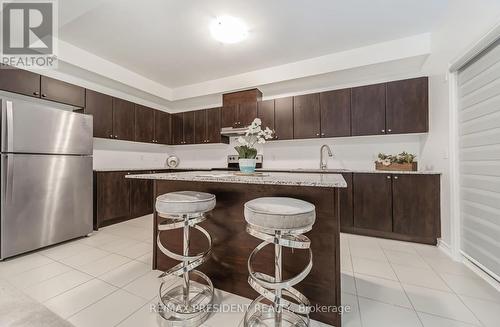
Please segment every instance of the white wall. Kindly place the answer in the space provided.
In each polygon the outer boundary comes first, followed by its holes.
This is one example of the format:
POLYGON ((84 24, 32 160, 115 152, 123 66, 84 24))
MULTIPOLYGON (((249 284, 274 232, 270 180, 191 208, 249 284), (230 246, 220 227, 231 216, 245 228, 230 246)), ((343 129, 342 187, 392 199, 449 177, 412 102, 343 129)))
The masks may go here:
POLYGON ((430 134, 423 140, 422 159, 423 164, 443 172, 442 179, 442 218, 442 240, 448 245, 452 246, 452 219, 459 219, 450 215, 451 202, 450 195, 450 162, 449 158, 450 130, 450 98, 449 86, 447 73, 450 63, 458 57, 465 53, 466 49, 475 43, 495 25, 500 22, 500 0, 483 0, 479 1, 461 0, 450 1, 449 8, 439 27, 432 33, 432 53, 424 67, 424 72, 430 76, 430 134))
MULTIPOLYGON (((259 148, 259 153, 264 155, 263 168, 319 168, 320 154, 320 147, 324 144, 329 145, 335 157, 328 159, 328 168, 374 169, 374 162, 379 152, 392 153, 399 153, 403 151, 414 153, 420 156, 422 135, 387 135, 385 136, 377 136, 319 139, 280 141, 272 141, 259 148)), ((237 143, 235 138, 231 138, 230 145, 177 146, 171 152, 181 158, 180 167, 188 168, 207 167, 225 167, 227 154, 236 154, 234 147, 237 143)), ((426 170, 423 165, 420 170, 426 170)))

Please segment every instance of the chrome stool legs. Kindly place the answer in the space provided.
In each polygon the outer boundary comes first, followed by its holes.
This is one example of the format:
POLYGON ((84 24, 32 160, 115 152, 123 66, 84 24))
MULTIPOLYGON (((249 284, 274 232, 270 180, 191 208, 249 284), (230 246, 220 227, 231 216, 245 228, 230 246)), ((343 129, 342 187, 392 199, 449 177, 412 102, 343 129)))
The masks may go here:
POLYGON ((196 213, 198 214, 168 215, 160 214, 160 217, 164 219, 158 226, 157 245, 161 252, 170 258, 181 262, 163 273, 158 277, 163 279, 159 290, 160 304, 159 314, 164 320, 166 326, 184 326, 193 327, 201 325, 208 317, 210 313, 208 309, 213 302, 214 296, 214 289, 211 280, 203 273, 195 269, 210 258, 212 241, 209 233, 204 229, 197 225, 206 219, 205 213, 196 213), (182 254, 177 254, 164 247, 160 239, 160 235, 162 231, 173 230, 183 228, 183 249, 182 254), (208 239, 208 248, 203 252, 193 255, 189 255, 190 235, 190 229, 193 228, 201 232, 208 239), (176 276, 182 278, 181 286, 176 283, 172 284, 171 276, 176 276))
POLYGON ((286 230, 273 230, 247 224, 247 232, 253 236, 264 241, 256 247, 250 255, 248 262, 249 277, 248 281, 251 287, 260 294, 250 305, 243 322, 245 327, 269 326, 278 327, 305 327, 309 326, 310 302, 305 296, 293 287, 305 278, 312 269, 312 252, 310 248, 310 240, 302 234, 311 230, 312 226, 300 229, 286 230), (309 256, 308 264, 299 274, 286 280, 282 280, 282 251, 283 247, 308 250, 309 256), (260 272, 255 272, 252 266, 253 259, 264 247, 274 243, 274 260, 275 272, 274 277, 260 272))

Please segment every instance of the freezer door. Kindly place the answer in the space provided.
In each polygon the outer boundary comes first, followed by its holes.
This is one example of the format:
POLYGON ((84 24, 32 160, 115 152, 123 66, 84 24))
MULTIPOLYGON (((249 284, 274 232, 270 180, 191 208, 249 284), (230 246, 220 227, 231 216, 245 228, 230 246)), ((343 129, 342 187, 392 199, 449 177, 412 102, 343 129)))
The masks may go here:
POLYGON ((91 155, 93 146, 92 126, 93 122, 91 116, 53 108, 31 102, 19 100, 10 100, 2 99, 1 120, 2 118, 1 148, 3 153, 22 153, 45 154, 68 154, 91 155))
POLYGON ((93 230, 92 171, 92 157, 52 155, 39 155, 9 154, 1 156, 1 246, 0 253, 1 259, 88 234, 93 230))

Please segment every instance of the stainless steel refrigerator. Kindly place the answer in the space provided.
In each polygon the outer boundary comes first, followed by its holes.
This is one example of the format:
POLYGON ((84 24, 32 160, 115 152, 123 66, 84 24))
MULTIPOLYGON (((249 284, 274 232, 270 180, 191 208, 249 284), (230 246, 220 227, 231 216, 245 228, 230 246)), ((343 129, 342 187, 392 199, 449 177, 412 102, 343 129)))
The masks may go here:
POLYGON ((0 260, 43 247, 89 234, 93 230, 92 151, 93 147, 92 128, 92 117, 26 101, 1 99, 1 187, 0 260))

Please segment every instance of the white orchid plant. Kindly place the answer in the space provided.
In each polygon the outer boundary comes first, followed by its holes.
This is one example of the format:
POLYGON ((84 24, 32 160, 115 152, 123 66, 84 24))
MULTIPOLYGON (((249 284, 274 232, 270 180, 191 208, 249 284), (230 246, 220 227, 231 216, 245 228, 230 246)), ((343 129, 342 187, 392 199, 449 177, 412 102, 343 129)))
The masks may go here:
POLYGON ((238 153, 240 159, 254 159, 257 155, 257 149, 255 148, 256 144, 264 144, 268 140, 273 138, 274 131, 272 131, 269 127, 265 127, 265 129, 262 129, 262 120, 256 117, 246 131, 244 136, 240 136, 237 140, 240 145, 235 147, 235 149, 238 153))

